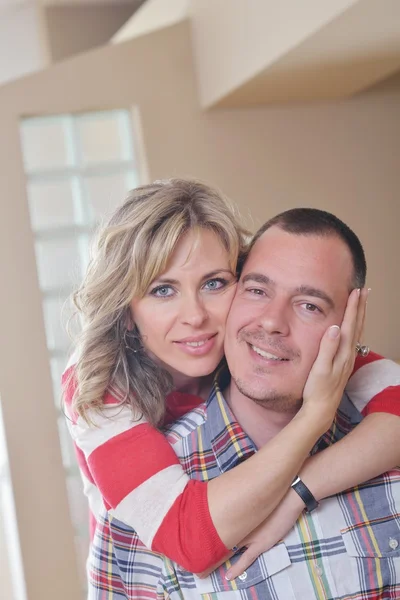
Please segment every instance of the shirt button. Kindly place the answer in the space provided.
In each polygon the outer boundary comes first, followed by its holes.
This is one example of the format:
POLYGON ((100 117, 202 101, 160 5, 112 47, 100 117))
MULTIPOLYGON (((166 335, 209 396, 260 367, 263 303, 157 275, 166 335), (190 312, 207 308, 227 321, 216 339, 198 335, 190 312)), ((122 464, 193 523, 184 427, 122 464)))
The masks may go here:
POLYGON ((317 575, 320 577, 322 576, 323 572, 322 568, 317 564, 316 565, 315 570, 317 575))
POLYGON ((240 575, 238 577, 241 581, 245 581, 247 578, 247 572, 245 571, 240 575))
POLYGON ((389 541, 389 546, 392 550, 396 550, 399 544, 399 543, 396 539, 392 538, 390 538, 389 541))

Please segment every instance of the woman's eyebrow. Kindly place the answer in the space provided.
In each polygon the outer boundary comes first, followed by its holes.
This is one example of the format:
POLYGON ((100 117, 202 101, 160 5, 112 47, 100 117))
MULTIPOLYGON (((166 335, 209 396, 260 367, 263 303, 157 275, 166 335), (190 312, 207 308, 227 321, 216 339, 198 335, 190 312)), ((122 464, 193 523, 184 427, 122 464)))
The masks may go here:
MULTIPOLYGON (((223 268, 215 270, 214 270, 202 276, 202 280, 205 280, 213 277, 219 274, 226 273, 233 276, 233 272, 229 269, 223 268)), ((157 284, 165 284, 176 285, 180 283, 179 280, 170 278, 166 278, 161 276, 161 277, 154 280, 152 284, 152 285, 157 284)))
POLYGON ((230 269, 222 268, 221 269, 213 270, 213 271, 206 274, 201 278, 204 279, 208 279, 216 276, 222 273, 226 273, 230 275, 234 275, 234 274, 230 269))
POLYGON ((173 285, 175 285, 179 283, 179 281, 175 279, 167 278, 163 278, 161 277, 154 280, 151 285, 160 285, 158 284, 164 285, 168 284, 173 285))

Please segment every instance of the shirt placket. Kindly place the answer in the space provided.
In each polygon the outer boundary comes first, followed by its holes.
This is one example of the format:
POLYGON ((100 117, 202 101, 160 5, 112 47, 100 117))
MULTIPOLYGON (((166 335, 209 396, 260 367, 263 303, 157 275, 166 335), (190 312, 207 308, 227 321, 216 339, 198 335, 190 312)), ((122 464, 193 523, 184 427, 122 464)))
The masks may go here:
POLYGON ((330 600, 337 597, 336 589, 329 565, 329 556, 323 556, 323 544, 324 536, 318 516, 318 511, 315 511, 311 514, 304 511, 296 524, 298 535, 303 546, 304 562, 300 563, 304 569, 308 570, 308 578, 311 583, 315 600, 330 600))

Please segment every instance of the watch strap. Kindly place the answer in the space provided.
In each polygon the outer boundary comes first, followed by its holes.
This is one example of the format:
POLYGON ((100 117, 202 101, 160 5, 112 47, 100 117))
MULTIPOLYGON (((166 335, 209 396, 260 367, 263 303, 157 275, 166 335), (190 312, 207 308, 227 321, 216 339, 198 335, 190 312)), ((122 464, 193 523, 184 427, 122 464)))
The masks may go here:
POLYGON ((316 508, 317 508, 319 504, 309 489, 300 478, 301 477, 297 476, 292 483, 291 486, 293 489, 300 497, 304 503, 307 511, 310 512, 316 508))

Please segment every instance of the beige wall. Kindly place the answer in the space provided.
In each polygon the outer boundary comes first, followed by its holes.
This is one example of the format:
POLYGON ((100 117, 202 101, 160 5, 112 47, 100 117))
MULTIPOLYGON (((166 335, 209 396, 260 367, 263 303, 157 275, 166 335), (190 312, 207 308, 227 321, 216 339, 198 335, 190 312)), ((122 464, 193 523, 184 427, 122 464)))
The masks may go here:
POLYGON ((0 85, 44 68, 48 63, 48 58, 46 34, 43 24, 43 10, 32 0, 15 5, 11 3, 2 9, 0 1, 0 85))
POLYGON ((0 385, 17 510, 20 521, 22 554, 29 565, 27 575, 32 591, 29 600, 66 599, 77 597, 57 561, 60 551, 71 562, 70 530, 60 527, 66 514, 60 457, 56 450, 57 436, 39 292, 34 268, 33 241, 30 231, 17 126, 19 116, 135 105, 139 108, 150 177, 157 178, 174 175, 195 176, 219 186, 238 202, 245 215, 253 214, 253 228, 278 211, 292 206, 315 206, 333 211, 357 230, 365 244, 370 266, 369 284, 372 288, 366 339, 375 349, 391 357, 400 357, 399 326, 400 285, 398 275, 400 204, 398 200, 400 140, 400 90, 397 82, 386 91, 377 91, 343 103, 285 108, 200 112, 190 51, 191 43, 188 24, 183 23, 119 45, 103 48, 59 64, 48 70, 0 89, 0 183, 2 191, 0 229, 0 276, 3 292, 0 296, 0 327, 3 342, 0 352, 0 385), (54 470, 54 477, 50 482, 42 473, 44 463, 54 470), (46 560, 38 549, 40 544, 46 547, 46 560), (50 594, 40 587, 46 578, 50 594))
POLYGON ((131 3, 118 4, 117 0, 114 4, 88 4, 73 5, 47 6, 44 11, 48 35, 49 48, 52 62, 56 62, 77 54, 108 43, 111 38, 131 16, 144 0, 131 0, 131 3))
POLYGON ((180 22, 188 17, 190 0, 168 0, 168 3, 163 0, 146 0, 140 8, 113 37, 112 43, 120 43, 165 27, 180 22))
POLYGON ((247 2, 240 0, 201 0, 191 0, 190 7, 193 35, 193 43, 197 68, 201 102, 203 106, 211 106, 272 64, 343 12, 361 0, 303 0, 297 3, 290 0, 251 0, 247 2))

